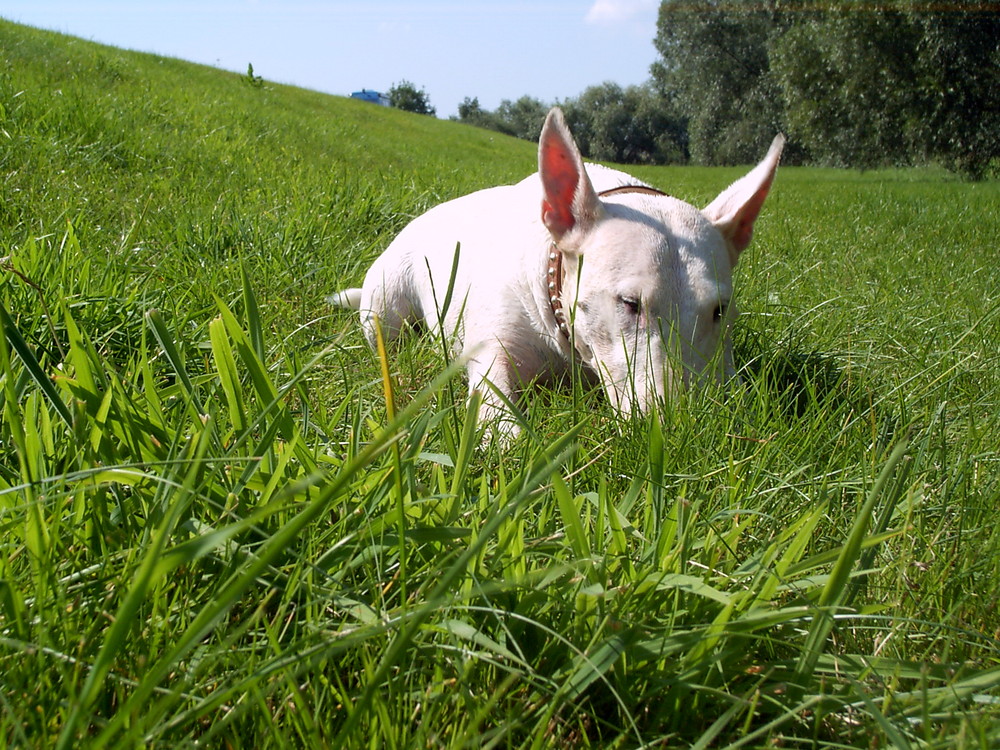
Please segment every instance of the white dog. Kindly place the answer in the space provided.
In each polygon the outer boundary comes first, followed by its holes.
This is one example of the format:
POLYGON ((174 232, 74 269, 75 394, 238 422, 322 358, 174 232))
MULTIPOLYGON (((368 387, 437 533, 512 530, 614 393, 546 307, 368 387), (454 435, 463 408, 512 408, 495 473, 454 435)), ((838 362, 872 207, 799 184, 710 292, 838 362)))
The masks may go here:
POLYGON ((539 172, 514 185, 482 190, 437 206, 411 222, 368 270, 362 289, 349 289, 331 298, 337 305, 359 309, 366 339, 375 346, 377 324, 388 341, 397 337, 406 323, 421 323, 432 332, 443 332, 466 359, 470 387, 483 390, 480 418, 508 437, 518 429, 498 392, 512 401, 526 383, 564 369, 575 357, 598 375, 612 404, 621 412, 644 411, 684 384, 734 375, 728 332, 734 318, 732 268, 750 241, 754 222, 772 183, 785 140, 779 134, 762 162, 702 210, 666 195, 621 172, 595 165, 586 166, 558 108, 546 118, 539 142, 539 172))

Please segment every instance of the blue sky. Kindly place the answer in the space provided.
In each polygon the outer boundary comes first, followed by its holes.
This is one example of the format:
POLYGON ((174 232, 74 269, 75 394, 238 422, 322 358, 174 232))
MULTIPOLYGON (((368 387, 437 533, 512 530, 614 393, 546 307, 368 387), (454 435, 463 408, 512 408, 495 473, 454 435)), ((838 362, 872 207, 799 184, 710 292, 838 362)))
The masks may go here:
POLYGON ((441 118, 454 114, 463 98, 476 96, 484 108, 495 109, 502 99, 516 99, 527 93, 547 103, 578 95, 589 86, 610 80, 625 86, 645 82, 657 54, 653 46, 658 0, 485 0, 407 2, 387 0, 288 1, 272 0, 184 0, 149 2, 142 0, 3 0, 0 17, 128 49, 156 53, 245 73, 248 62, 263 79, 343 95, 362 88, 384 90, 405 79, 425 89, 441 118))

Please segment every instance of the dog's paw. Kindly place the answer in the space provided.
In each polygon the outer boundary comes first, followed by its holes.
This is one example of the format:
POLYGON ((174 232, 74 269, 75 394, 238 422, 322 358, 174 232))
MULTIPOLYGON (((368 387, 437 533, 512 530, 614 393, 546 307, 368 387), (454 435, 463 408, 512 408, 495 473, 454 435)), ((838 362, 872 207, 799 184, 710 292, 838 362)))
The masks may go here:
POLYGON ((501 452, 507 451, 514 443, 522 432, 522 427, 514 415, 505 409, 484 404, 480 412, 478 421, 480 425, 481 434, 480 447, 484 450, 497 447, 501 452))

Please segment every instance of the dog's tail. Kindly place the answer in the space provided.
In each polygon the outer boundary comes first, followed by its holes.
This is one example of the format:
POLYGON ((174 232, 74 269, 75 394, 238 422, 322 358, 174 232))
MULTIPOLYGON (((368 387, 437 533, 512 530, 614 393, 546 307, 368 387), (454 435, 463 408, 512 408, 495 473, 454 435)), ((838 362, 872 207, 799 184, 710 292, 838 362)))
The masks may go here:
POLYGON ((360 309, 361 304, 362 290, 359 288, 353 288, 341 291, 327 297, 327 301, 331 304, 338 307, 349 309, 360 309))

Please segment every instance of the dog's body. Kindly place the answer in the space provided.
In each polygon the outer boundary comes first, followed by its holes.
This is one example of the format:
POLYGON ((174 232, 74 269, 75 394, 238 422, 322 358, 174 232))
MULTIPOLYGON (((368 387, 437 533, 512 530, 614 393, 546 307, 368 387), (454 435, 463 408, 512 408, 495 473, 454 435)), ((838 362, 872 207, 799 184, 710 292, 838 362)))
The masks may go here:
POLYGON ((368 270, 362 290, 351 289, 334 296, 337 304, 359 308, 366 337, 374 346, 376 319, 387 339, 395 338, 407 322, 422 322, 429 330, 446 334, 467 359, 470 387, 483 389, 482 420, 501 419, 500 432, 516 431, 510 414, 484 381, 512 400, 524 384, 562 369, 576 356, 600 378, 613 404, 621 411, 644 410, 684 382, 733 374, 727 333, 733 319, 731 268, 749 242, 753 225, 774 176, 783 141, 779 135, 763 163, 719 196, 704 212, 652 189, 621 172, 583 162, 558 109, 548 116, 539 142, 539 172, 514 185, 483 190, 438 206, 412 221, 368 270))

